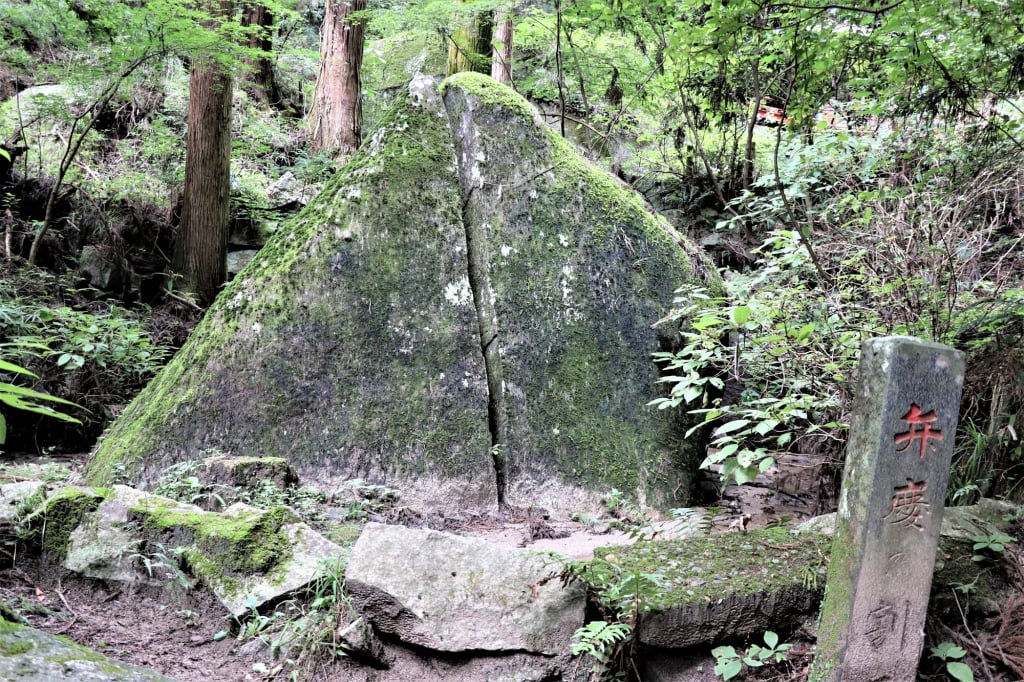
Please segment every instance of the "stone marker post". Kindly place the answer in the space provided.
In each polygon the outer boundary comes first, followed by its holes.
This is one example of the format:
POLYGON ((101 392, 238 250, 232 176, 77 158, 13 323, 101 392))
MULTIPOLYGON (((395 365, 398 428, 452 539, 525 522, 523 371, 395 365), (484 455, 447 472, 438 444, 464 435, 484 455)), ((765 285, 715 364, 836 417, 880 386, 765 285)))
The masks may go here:
POLYGON ((810 675, 810 682, 904 682, 915 679, 924 639, 923 628, 928 604, 964 376, 963 354, 946 346, 903 336, 872 339, 863 344, 859 379, 848 443, 825 598, 822 607, 816 656, 810 675))

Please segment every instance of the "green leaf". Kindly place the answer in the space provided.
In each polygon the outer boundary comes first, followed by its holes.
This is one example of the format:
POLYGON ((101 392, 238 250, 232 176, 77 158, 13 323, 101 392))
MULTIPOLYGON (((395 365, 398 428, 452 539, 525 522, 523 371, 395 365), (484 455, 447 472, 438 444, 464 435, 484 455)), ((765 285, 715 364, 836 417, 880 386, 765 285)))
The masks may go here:
POLYGON ((966 650, 948 641, 945 641, 931 648, 931 655, 943 659, 958 659, 963 658, 966 654, 966 650))
POLYGON ((778 636, 775 632, 771 631, 767 631, 764 635, 764 640, 767 645, 770 649, 775 649, 778 644, 779 640, 778 636))
POLYGON ((803 326, 798 331, 796 335, 796 341, 801 342, 809 338, 811 334, 815 331, 816 325, 813 323, 808 323, 803 326))
POLYGON ((974 677, 973 672, 969 666, 961 662, 947 662, 947 672, 953 677, 961 682, 974 682, 974 677))
POLYGON ((11 372, 26 375, 33 378, 38 378, 36 374, 18 365, 0 359, 0 371, 11 372))
POLYGON ((6 440, 6 421, 3 415, 0 413, 0 445, 4 444, 6 440))
POLYGON ((756 478, 758 471, 756 464, 748 467, 738 467, 734 473, 735 479, 739 485, 743 485, 747 483, 753 482, 756 478))
POLYGON ((697 320, 692 324, 692 328, 699 331, 704 331, 713 327, 721 326, 724 321, 720 318, 714 315, 704 315, 697 320))
POLYGON ((751 310, 748 306, 738 306, 732 309, 732 320, 736 326, 741 326, 749 319, 751 310))
POLYGON ((744 427, 751 422, 746 419, 737 419, 728 422, 717 428, 714 432, 713 436, 718 436, 735 431, 744 427))

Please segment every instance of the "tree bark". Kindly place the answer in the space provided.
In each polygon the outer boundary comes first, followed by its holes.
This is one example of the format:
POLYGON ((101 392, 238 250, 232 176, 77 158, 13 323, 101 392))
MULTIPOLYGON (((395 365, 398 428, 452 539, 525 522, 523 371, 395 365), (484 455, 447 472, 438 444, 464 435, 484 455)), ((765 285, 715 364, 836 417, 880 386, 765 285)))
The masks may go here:
POLYGON ((272 30, 274 23, 273 13, 266 6, 259 4, 246 4, 243 9, 241 19, 241 26, 250 30, 246 37, 245 46, 254 50, 259 50, 265 54, 245 60, 250 70, 244 76, 244 89, 258 102, 265 105, 274 105, 280 100, 274 77, 273 64, 269 55, 273 48, 272 30))
MULTIPOLYGON (((227 239, 229 227, 232 77, 226 69, 208 56, 200 56, 194 61, 190 79, 190 87, 184 189, 179 238, 185 289, 195 294, 203 305, 211 303, 226 278, 227 239)), ((223 3, 220 10, 225 11, 229 5, 223 3)))
POLYGON ((361 67, 364 42, 365 21, 361 19, 349 20, 350 14, 366 9, 366 0, 328 0, 321 33, 321 64, 310 114, 311 142, 314 151, 335 150, 338 156, 346 156, 356 152, 361 142, 361 67))
POLYGON ((491 75, 497 82, 510 83, 512 79, 513 40, 514 35, 512 13, 505 10, 495 10, 494 17, 494 34, 492 44, 491 75))
POLYGON ((490 13, 475 13, 471 20, 449 36, 449 48, 446 74, 450 76, 456 73, 467 71, 472 71, 487 74, 491 74, 491 67, 489 61, 491 50, 492 21, 490 13))

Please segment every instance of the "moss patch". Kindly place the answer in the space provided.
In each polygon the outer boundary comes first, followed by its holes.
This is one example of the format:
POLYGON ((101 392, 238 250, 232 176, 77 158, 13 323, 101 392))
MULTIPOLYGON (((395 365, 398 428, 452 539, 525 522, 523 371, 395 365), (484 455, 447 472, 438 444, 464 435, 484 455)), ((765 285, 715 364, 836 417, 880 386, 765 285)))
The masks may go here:
POLYGON ((645 573, 662 575, 663 582, 658 594, 643 604, 646 610, 660 609, 689 603, 709 603, 730 596, 739 596, 777 590, 792 586, 816 588, 824 586, 826 560, 832 540, 829 536, 814 534, 791 535, 785 528, 757 529, 744 533, 724 533, 703 537, 669 541, 643 541, 632 545, 601 548, 595 551, 595 561, 614 563, 624 573, 645 573))
POLYGON ((111 495, 112 491, 107 488, 86 488, 70 486, 61 489, 37 505, 34 511, 26 516, 21 527, 26 531, 21 538, 31 543, 37 543, 45 555, 59 562, 66 556, 68 539, 73 531, 80 525, 85 514, 95 511, 102 501, 111 495))
POLYGON ((131 512, 146 528, 156 532, 157 536, 176 546, 191 545, 197 550, 191 557, 193 564, 215 569, 205 573, 248 575, 270 573, 291 556, 290 543, 282 528, 283 524, 298 522, 297 518, 287 507, 279 507, 263 512, 259 510, 244 511, 234 515, 197 512, 170 505, 153 505, 151 501, 132 508, 131 512), (198 560, 203 556, 213 565, 211 567, 198 560))

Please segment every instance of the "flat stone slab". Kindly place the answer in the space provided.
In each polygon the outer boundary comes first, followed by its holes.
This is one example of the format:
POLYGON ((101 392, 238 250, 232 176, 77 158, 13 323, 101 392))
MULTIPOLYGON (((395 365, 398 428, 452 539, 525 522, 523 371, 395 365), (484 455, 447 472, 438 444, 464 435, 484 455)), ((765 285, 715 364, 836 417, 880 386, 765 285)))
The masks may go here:
POLYGON ((171 679, 152 671, 114 660, 70 641, 35 629, 0 620, 0 679, 22 682, 53 682, 57 680, 72 682, 175 682, 171 679))
POLYGON ((645 602, 637 627, 638 642, 648 646, 675 649, 716 643, 726 638, 754 635, 779 627, 782 622, 796 620, 816 612, 821 599, 831 539, 823 535, 794 536, 782 528, 756 530, 744 533, 734 532, 671 541, 642 541, 632 545, 601 548, 595 552, 595 561, 604 561, 619 566, 623 574, 635 572, 661 575, 663 582, 656 601, 645 602))
POLYGON ((560 564, 537 554, 498 547, 483 540, 433 531, 369 523, 353 548, 346 570, 346 587, 357 610, 379 631, 407 643, 440 651, 530 652, 554 656, 568 652, 573 632, 584 623, 584 592, 578 587, 563 588, 552 576, 560 570, 560 564))

